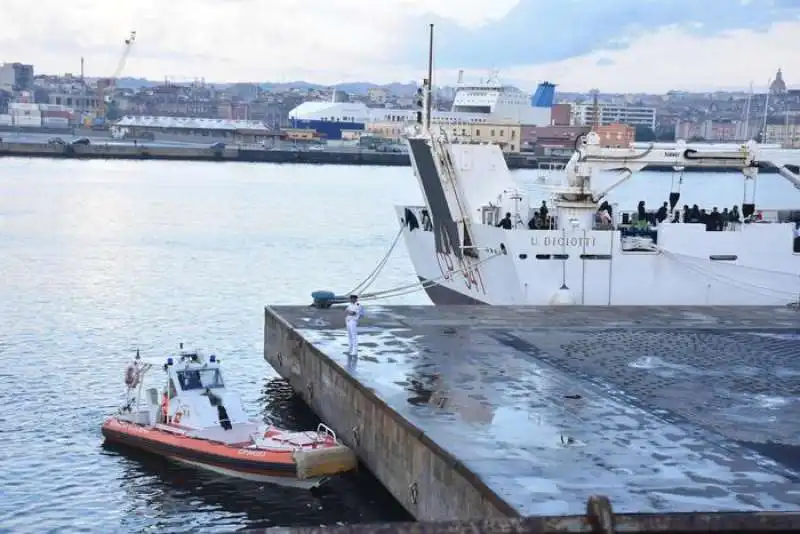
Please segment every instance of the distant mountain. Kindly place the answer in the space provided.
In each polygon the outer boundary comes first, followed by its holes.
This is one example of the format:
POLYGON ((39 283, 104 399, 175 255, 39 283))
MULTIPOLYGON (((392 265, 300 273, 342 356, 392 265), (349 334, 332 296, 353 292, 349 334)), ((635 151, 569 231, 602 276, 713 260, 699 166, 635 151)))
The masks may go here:
POLYGON ((157 86, 163 84, 163 82, 155 82, 142 78, 122 77, 117 80, 116 85, 118 88, 127 89, 134 89, 147 88, 157 86))
POLYGON ((295 81, 286 83, 277 83, 269 82, 258 84, 265 89, 281 91, 294 89, 307 90, 315 90, 326 89, 331 87, 349 93, 361 95, 366 95, 370 89, 377 88, 383 88, 388 90, 393 94, 400 96, 410 96, 416 93, 417 86, 413 83, 409 83, 405 84, 397 82, 382 85, 369 82, 352 82, 336 84, 332 86, 317 84, 304 81, 295 81))
MULTIPOLYGON (((417 86, 413 83, 402 84, 398 82, 382 85, 369 82, 353 82, 333 85, 334 88, 350 93, 364 95, 372 88, 385 88, 393 94, 400 96, 410 96, 416 93, 417 86)), ((330 86, 302 81, 293 81, 285 83, 268 82, 254 83, 267 90, 280 91, 295 89, 305 90, 324 89, 330 88, 330 86)), ((164 81, 154 81, 141 78, 123 77, 117 80, 117 87, 125 89, 132 89, 147 88, 162 85, 164 81)), ((209 84, 222 89, 234 85, 231 83, 215 83, 209 84)))

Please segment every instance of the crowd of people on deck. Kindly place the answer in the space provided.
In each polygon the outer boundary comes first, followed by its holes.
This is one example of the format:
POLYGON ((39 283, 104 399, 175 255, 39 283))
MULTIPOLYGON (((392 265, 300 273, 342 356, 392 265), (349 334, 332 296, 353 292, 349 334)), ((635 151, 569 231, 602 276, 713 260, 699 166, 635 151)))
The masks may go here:
MULTIPOLYGON (((648 211, 644 201, 639 201, 636 212, 627 222, 633 226, 646 227, 654 226, 668 220, 673 223, 691 223, 704 224, 707 231, 722 231, 728 229, 730 225, 744 222, 738 206, 734 205, 731 209, 725 208, 720 212, 716 206, 709 211, 702 209, 696 204, 692 206, 684 205, 682 209, 670 210, 669 203, 665 202, 656 211, 648 211)), ((552 227, 552 222, 547 204, 544 200, 541 205, 528 222, 528 229, 548 229, 552 227)), ((614 227, 613 209, 607 201, 603 201, 597 210, 596 223, 597 227, 614 227)), ((511 227, 510 213, 499 223, 498 227, 511 227)), ((761 215, 755 213, 750 219, 757 220, 761 215)))
POLYGON ((760 214, 755 214, 746 221, 744 221, 738 206, 734 205, 731 209, 725 208, 721 211, 715 206, 710 211, 700 208, 696 203, 692 206, 684 205, 682 209, 670 210, 669 203, 665 202, 655 211, 648 211, 644 201, 640 201, 632 224, 641 226, 643 224, 654 226, 668 220, 673 223, 687 223, 704 224, 707 231, 724 231, 734 224, 758 220, 760 214))
MULTIPOLYGON (((670 210, 669 203, 665 201, 656 211, 648 211, 644 200, 640 201, 634 214, 629 218, 623 216, 623 225, 642 230, 648 230, 668 220, 672 223, 687 223, 704 224, 707 231, 722 231, 734 228, 738 224, 762 220, 761 212, 755 212, 748 217, 743 217, 738 205, 719 211, 717 207, 713 207, 710 212, 695 205, 684 205, 682 209, 670 210)), ((527 223, 528 229, 552 229, 554 221, 550 215, 546 201, 542 201, 541 205, 527 223)), ((611 229, 615 228, 612 207, 607 201, 603 201, 597 210, 595 223, 597 230, 604 227, 611 229)), ((510 230, 515 226, 511 213, 507 213, 495 226, 510 230)), ((423 231, 432 231, 433 226, 427 209, 421 211, 423 231)), ((794 252, 800 253, 800 222, 795 219, 794 242, 794 252)), ((406 209, 407 224, 413 229, 419 227, 416 217, 406 209)))

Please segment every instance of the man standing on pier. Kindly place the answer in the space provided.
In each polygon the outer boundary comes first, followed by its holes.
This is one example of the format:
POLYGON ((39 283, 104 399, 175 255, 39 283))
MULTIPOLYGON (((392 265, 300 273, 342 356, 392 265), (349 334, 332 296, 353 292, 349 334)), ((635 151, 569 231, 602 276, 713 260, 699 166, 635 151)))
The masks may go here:
POLYGON ((358 340, 357 328, 359 319, 363 316, 363 310, 358 300, 357 295, 350 295, 350 302, 346 308, 345 324, 347 331, 349 343, 349 350, 348 354, 351 356, 357 356, 358 340))

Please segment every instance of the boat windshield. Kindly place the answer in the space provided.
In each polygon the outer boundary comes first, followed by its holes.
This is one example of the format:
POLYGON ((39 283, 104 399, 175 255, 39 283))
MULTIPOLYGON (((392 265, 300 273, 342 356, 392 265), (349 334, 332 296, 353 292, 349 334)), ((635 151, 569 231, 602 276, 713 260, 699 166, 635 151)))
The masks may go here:
POLYGON ((217 369, 200 369, 198 370, 192 370, 178 371, 177 375, 182 391, 210 388, 224 388, 221 375, 217 369))

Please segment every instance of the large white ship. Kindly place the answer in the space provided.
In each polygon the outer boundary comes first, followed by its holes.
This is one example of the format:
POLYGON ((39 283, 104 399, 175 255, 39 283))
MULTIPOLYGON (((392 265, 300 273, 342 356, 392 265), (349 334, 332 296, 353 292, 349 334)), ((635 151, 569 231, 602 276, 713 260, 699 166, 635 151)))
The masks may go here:
MULTIPOLYGON (((638 213, 613 213, 610 219, 600 208, 606 195, 633 173, 651 165, 738 167, 745 173, 745 187, 753 188, 759 165, 777 165, 782 175, 800 190, 800 178, 786 167, 792 153, 754 145, 704 148, 680 143, 667 147, 601 149, 598 138, 591 133, 568 162, 562 183, 554 185, 547 214, 529 203, 529 196, 508 170, 498 146, 449 143, 443 133, 422 132, 408 140, 413 167, 425 199, 425 206, 398 206, 405 243, 418 278, 435 304, 543 305, 556 304, 607 305, 781 305, 800 302, 800 239, 795 218, 800 212, 764 210, 752 201, 742 205, 741 221, 710 226, 701 222, 674 222, 675 212, 669 212, 666 220, 654 223, 651 213, 637 221, 638 213), (622 175, 615 185, 601 190, 592 184, 595 172, 618 168, 622 175), (511 215, 511 230, 497 226, 506 213, 511 215)), ((677 205, 680 194, 674 191, 670 200, 677 205)))
MULTIPOLYGON (((555 86, 547 82, 540 84, 534 94, 530 95, 515 87, 501 83, 495 73, 488 78, 477 83, 468 83, 459 78, 451 111, 431 111, 431 123, 445 125, 493 123, 514 123, 539 126, 550 125, 555 86)), ((393 122, 401 125, 415 121, 417 110, 411 109, 371 108, 361 102, 337 102, 335 97, 329 102, 305 102, 288 113, 292 127, 314 129, 332 140, 341 139, 343 130, 364 130, 369 124, 393 122)))
POLYGON ((787 305, 800 303, 800 211, 768 211, 755 203, 755 186, 760 166, 778 167, 779 173, 800 191, 800 177, 786 166, 800 163, 797 152, 751 143, 744 145, 691 146, 683 143, 622 148, 603 148, 594 132, 584 137, 566 166, 560 182, 552 184, 548 212, 530 204, 528 193, 509 171, 498 145, 461 144, 448 138, 445 128, 433 126, 425 113, 408 140, 412 164, 425 200, 425 206, 397 206, 404 240, 419 281, 435 304, 537 305, 787 305), (643 209, 633 213, 618 213, 602 204, 612 190, 649 165, 672 166, 679 172, 688 167, 738 168, 742 171, 746 197, 737 216, 677 214, 681 191, 672 190, 665 220, 643 209), (609 187, 599 187, 595 176, 601 171, 618 171, 619 179, 609 187))

